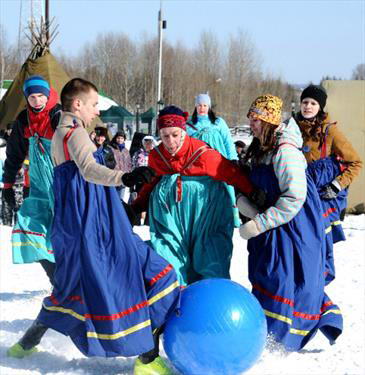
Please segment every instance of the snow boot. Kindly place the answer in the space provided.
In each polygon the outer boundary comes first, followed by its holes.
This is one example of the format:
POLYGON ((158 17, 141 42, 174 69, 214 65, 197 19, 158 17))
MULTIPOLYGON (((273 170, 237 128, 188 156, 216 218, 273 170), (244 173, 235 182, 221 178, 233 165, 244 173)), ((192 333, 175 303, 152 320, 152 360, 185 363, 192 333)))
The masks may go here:
POLYGON ((142 362, 140 358, 137 358, 137 359, 134 366, 134 375, 171 375, 173 374, 171 370, 167 365, 165 361, 159 356, 152 361, 152 362, 145 364, 142 362))
POLYGON ((18 343, 16 343, 7 350, 7 356, 9 357, 21 359, 34 353, 38 351, 39 350, 35 347, 26 350, 18 343))

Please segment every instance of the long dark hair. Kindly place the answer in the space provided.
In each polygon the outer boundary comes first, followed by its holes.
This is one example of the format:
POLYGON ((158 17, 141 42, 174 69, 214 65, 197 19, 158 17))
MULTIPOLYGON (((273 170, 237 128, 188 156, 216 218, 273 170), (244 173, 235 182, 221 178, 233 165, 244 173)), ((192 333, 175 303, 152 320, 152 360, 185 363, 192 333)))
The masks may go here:
MULTIPOLYGON (((209 120, 214 124, 217 119, 218 118, 214 112, 210 107, 208 113, 209 120)), ((192 123, 195 125, 198 121, 198 116, 197 109, 195 108, 191 118, 192 123)))
POLYGON ((301 131, 304 142, 311 140, 322 143, 324 138, 323 129, 325 123, 329 115, 321 109, 320 109, 317 115, 312 119, 305 119, 300 111, 296 113, 294 117, 301 131))
POLYGON ((276 147, 276 132, 277 126, 262 121, 263 127, 262 134, 260 138, 254 137, 247 151, 243 160, 243 164, 255 164, 259 163, 266 153, 273 151, 276 147))

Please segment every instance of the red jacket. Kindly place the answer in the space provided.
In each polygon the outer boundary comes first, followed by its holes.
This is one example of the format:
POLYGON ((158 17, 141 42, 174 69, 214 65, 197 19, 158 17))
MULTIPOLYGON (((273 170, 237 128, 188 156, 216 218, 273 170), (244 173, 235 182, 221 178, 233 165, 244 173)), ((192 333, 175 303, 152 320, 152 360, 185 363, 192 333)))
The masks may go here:
MULTIPOLYGON (((169 175, 178 173, 183 176, 208 176, 217 181, 222 181, 234 186, 246 195, 250 194, 253 190, 253 186, 244 172, 233 162, 225 158, 217 151, 211 148, 204 142, 186 135, 182 147, 175 156, 171 155, 166 149, 162 143, 150 152, 148 165, 156 172, 156 178, 150 183, 145 185, 139 193, 137 198, 132 204, 133 208, 139 212, 147 210, 149 196, 155 186, 163 175, 169 175)), ((179 189, 179 179, 178 181, 178 191, 179 189)))

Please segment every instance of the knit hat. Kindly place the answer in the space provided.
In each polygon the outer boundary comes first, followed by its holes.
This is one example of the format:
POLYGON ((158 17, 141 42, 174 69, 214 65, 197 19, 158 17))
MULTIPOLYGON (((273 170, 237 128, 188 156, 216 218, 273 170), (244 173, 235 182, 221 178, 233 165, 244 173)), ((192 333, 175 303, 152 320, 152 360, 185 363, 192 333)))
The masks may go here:
POLYGON ((306 88, 303 91, 300 98, 301 103, 305 98, 311 98, 315 100, 319 103, 321 109, 323 110, 324 106, 325 108, 327 98, 327 94, 324 88, 318 85, 311 85, 306 88))
POLYGON ((157 121, 158 129, 160 130, 164 128, 173 127, 178 127, 186 131, 186 122, 188 117, 188 113, 183 111, 179 108, 175 106, 167 106, 160 111, 159 114, 157 121))
POLYGON ((23 92, 26 98, 27 98, 32 94, 42 94, 49 98, 50 94, 50 86, 48 82, 41 76, 33 75, 26 79, 23 85, 23 92))
POLYGON ((255 118, 259 119, 273 125, 280 125, 281 121, 281 111, 283 102, 280 98, 270 94, 266 94, 258 97, 252 104, 247 114, 247 118, 253 113, 255 118))
POLYGON ((195 99, 195 106, 199 105, 200 104, 205 104, 211 107, 211 99, 209 95, 207 94, 199 94, 195 99))

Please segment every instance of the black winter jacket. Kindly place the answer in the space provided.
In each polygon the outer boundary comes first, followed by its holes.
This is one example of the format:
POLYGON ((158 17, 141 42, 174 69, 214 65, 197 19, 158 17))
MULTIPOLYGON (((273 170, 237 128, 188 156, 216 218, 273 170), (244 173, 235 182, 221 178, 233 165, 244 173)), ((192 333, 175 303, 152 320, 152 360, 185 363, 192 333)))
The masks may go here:
MULTIPOLYGON (((18 172, 28 154, 29 146, 29 140, 24 135, 24 130, 28 125, 28 117, 27 113, 28 109, 24 109, 18 116, 13 126, 11 134, 7 141, 6 158, 4 166, 3 179, 3 183, 14 183, 18 172)), ((55 130, 58 124, 61 111, 61 104, 56 104, 50 111, 51 126, 55 130)))

